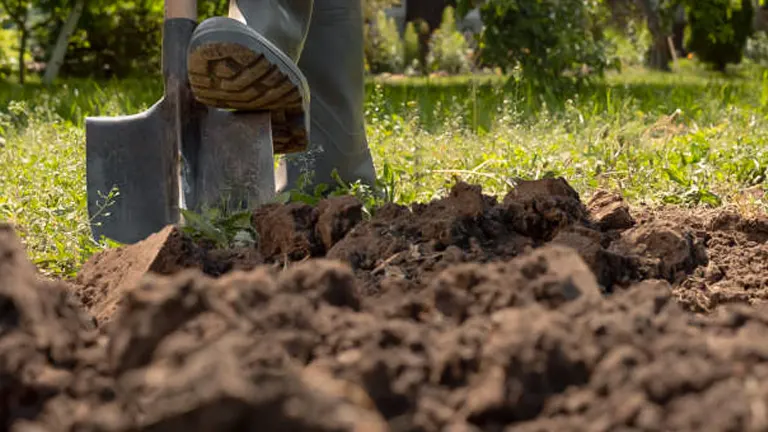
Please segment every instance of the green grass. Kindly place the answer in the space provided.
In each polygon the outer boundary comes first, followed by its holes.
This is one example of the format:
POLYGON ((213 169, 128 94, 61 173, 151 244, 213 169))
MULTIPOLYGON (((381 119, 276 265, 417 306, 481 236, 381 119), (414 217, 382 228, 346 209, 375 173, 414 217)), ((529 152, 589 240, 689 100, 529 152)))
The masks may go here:
MULTIPOLYGON (((368 135, 380 175, 398 203, 425 201, 441 196, 456 178, 482 184, 488 193, 503 195, 516 180, 563 175, 585 197, 599 187, 620 191, 633 202, 715 206, 734 203, 747 211, 763 208, 765 176, 768 165, 768 74, 755 68, 743 68, 726 77, 706 72, 692 64, 682 63, 678 73, 666 74, 637 70, 609 76, 604 83, 574 90, 536 90, 524 84, 507 83, 499 77, 387 80, 370 80, 366 108, 368 135)), ((48 274, 71 276, 88 256, 103 246, 90 241, 86 208, 83 119, 87 115, 113 115, 137 112, 153 103, 162 91, 160 82, 130 80, 106 83, 71 81, 53 88, 0 84, 0 134, 6 141, 0 145, 0 218, 16 225, 35 262, 48 274)))

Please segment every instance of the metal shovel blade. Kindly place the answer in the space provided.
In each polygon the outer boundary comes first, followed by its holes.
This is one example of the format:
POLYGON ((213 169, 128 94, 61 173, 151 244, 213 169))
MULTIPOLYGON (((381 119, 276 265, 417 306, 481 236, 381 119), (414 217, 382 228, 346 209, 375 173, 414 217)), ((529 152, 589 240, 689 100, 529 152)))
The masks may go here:
POLYGON ((275 194, 274 156, 270 113, 250 112, 230 112, 222 110, 211 109, 201 121, 201 137, 196 170, 194 202, 189 202, 190 207, 197 210, 214 207, 237 211, 252 209, 273 199, 275 194))
POLYGON ((176 222, 178 207, 178 182, 171 181, 176 157, 171 146, 165 145, 168 124, 164 98, 142 114, 118 117, 96 117, 86 119, 86 158, 88 206, 94 238, 98 239, 102 236, 123 243, 135 243, 160 230, 167 225, 176 222), (106 202, 106 197, 116 187, 118 194, 112 202, 106 202))
POLYGON ((182 167, 181 152, 195 155, 199 132, 197 108, 189 90, 186 67, 186 48, 197 23, 195 18, 196 2, 192 0, 167 0, 162 43, 162 66, 164 86, 164 95, 154 106, 140 114, 110 118, 99 117, 86 119, 87 194, 93 235, 97 240, 103 236, 122 243, 133 243, 161 230, 167 225, 178 223, 182 196, 180 179, 182 167), (113 202, 105 203, 103 197, 116 187, 118 195, 113 202))

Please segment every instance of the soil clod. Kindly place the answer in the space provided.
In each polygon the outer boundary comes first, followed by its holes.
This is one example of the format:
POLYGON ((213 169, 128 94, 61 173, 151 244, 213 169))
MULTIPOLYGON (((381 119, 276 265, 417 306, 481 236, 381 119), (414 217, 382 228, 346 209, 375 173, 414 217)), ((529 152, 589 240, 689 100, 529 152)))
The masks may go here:
POLYGON ((620 195, 601 190, 596 193, 590 200, 588 204, 588 208, 599 228, 604 231, 628 229, 635 225, 635 221, 630 212, 629 206, 620 195))

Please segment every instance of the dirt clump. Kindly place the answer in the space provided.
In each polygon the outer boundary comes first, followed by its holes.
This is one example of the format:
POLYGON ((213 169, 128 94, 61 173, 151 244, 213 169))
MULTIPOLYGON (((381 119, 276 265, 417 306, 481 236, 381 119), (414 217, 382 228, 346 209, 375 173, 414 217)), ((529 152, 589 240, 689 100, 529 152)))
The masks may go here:
POLYGON ((631 214, 629 205, 623 199, 620 195, 603 190, 600 190, 592 196, 587 205, 588 209, 599 228, 604 231, 628 229, 635 225, 635 221, 631 214))
POLYGON ((354 197, 344 196, 321 200, 316 207, 301 203, 293 203, 285 205, 273 204, 257 209, 253 214, 252 222, 259 235, 261 252, 267 260, 298 261, 306 258, 321 256, 338 242, 363 219, 362 203, 354 197))
POLYGON ((576 224, 581 224, 591 227, 590 217, 585 205, 581 201, 577 192, 562 178, 535 181, 522 181, 518 183, 517 187, 507 194, 503 202, 508 218, 517 232, 540 242, 550 241, 561 229, 576 224))
POLYGON ((161 274, 171 274, 186 268, 202 268, 202 254, 191 240, 187 239, 178 228, 170 226, 139 243, 114 249, 98 254, 86 263, 79 272, 75 282, 80 288, 76 291, 87 310, 100 322, 108 320, 113 314, 124 297, 127 290, 138 283, 144 275, 150 272, 161 274))
MULTIPOLYGON (((202 271, 206 274, 215 277, 221 276, 234 271, 247 271, 255 269, 260 265, 264 264, 264 259, 257 249, 250 247, 239 247, 230 249, 210 249, 205 251, 202 267, 202 271)), ((185 269, 191 267, 184 267, 185 269)))
POLYGON ((425 286, 425 281, 451 265, 463 262, 483 263, 511 258, 551 240, 559 231, 573 225, 591 226, 585 208, 578 199, 578 195, 562 180, 545 182, 542 186, 521 182, 520 192, 512 191, 500 204, 492 197, 483 195, 480 187, 460 182, 454 186, 446 198, 425 204, 416 204, 409 208, 392 204, 379 209, 371 220, 357 226, 341 241, 328 251, 327 257, 349 263, 377 294, 388 289, 381 282, 389 276, 404 280, 409 289, 419 289, 425 286), (556 195, 546 195, 553 190, 556 195))
POLYGON ((75 296, 60 283, 43 279, 36 271, 9 227, 0 227, 0 416, 5 430, 94 431, 176 430, 353 431, 459 431, 768 430, 768 284, 768 225, 764 217, 746 217, 728 209, 632 208, 617 195, 599 192, 586 205, 563 178, 521 182, 501 200, 483 194, 481 187, 458 182, 444 199, 408 206, 387 204, 365 218, 361 202, 351 197, 332 198, 317 204, 268 205, 254 212, 253 224, 260 237, 256 246, 223 251, 205 249, 171 227, 139 244, 104 252, 87 263, 75 283, 75 296))
POLYGON ((712 311, 719 305, 733 303, 761 304, 768 300, 768 279, 764 276, 768 270, 768 238, 765 234, 768 224, 765 217, 745 218, 734 212, 726 210, 701 221, 706 230, 707 251, 709 260, 708 265, 697 268, 692 275, 682 282, 678 291, 686 305, 695 311, 712 311))
POLYGON ((259 242, 262 254, 267 257, 283 257, 295 261, 318 254, 319 246, 316 241, 314 230, 318 216, 317 208, 301 203, 293 203, 286 205, 274 204, 265 206, 257 210, 253 216, 253 223, 259 235, 259 242))
POLYGON ((311 347, 319 343, 315 309, 328 299, 332 303, 340 303, 332 291, 338 273, 331 264, 328 268, 312 268, 326 275, 327 282, 313 281, 324 287, 312 301, 300 295, 306 271, 279 281, 268 271, 234 272, 218 280, 202 277, 195 271, 184 272, 166 280, 157 276, 147 277, 142 285, 128 293, 125 306, 115 321, 106 351, 110 368, 116 376, 116 401, 96 407, 95 414, 82 424, 83 430, 182 430, 237 430, 249 424, 257 424, 264 430, 360 431, 365 430, 385 430, 383 420, 361 401, 346 397, 332 377, 321 375, 321 371, 302 370, 311 347))
MULTIPOLYGON (((589 377, 587 382, 562 392, 547 400, 538 418, 519 425, 519 430, 615 430, 628 428, 639 430, 761 430, 768 426, 765 416, 753 409, 755 403, 764 404, 768 389, 761 385, 747 388, 744 384, 765 374, 765 365, 746 352, 754 342, 732 335, 723 338, 721 325, 732 327, 735 310, 726 307, 719 318, 702 317, 692 320, 673 299, 667 283, 650 281, 616 294, 597 308, 590 304, 589 309, 576 304, 555 313, 563 313, 568 320, 570 331, 578 335, 583 345, 596 349, 585 363, 589 377)), ((748 327, 765 329, 758 312, 748 327)))
POLYGON ((487 316, 495 312, 510 308, 536 304, 554 309, 579 297, 599 298, 601 293, 594 275, 575 251, 570 248, 555 246, 547 246, 512 261, 485 265, 465 264, 450 268, 437 275, 427 290, 431 295, 437 310, 445 317, 460 323, 473 316, 487 316))
POLYGON ((679 282, 700 265, 706 265, 708 261, 706 249, 701 241, 688 229, 670 221, 661 221, 657 220, 628 230, 622 233, 620 238, 611 244, 609 250, 617 254, 640 257, 640 262, 643 279, 665 279, 671 282, 679 282))
POLYGON ((77 410, 78 406, 71 396, 101 397, 97 390, 105 386, 98 377, 99 343, 98 331, 75 297, 71 295, 64 284, 44 279, 28 260, 21 244, 10 225, 0 224, 0 402, 0 424, 3 430, 9 430, 11 426, 39 419, 66 424, 67 409, 77 410))
POLYGON ((640 260, 637 256, 618 253, 605 248, 603 244, 610 244, 610 238, 599 231, 581 226, 572 226, 561 231, 553 238, 552 243, 562 245, 573 249, 578 252, 581 257, 589 267, 596 277, 600 285, 604 291, 611 292, 621 287, 625 287, 632 281, 638 280, 642 277, 640 260))
POLYGON ((243 248, 227 250, 218 250, 203 247, 184 234, 180 229, 174 226, 169 226, 138 243, 104 251, 96 255, 81 268, 74 282, 78 288, 75 292, 90 314, 99 322, 108 322, 119 307, 127 292, 139 283, 147 274, 170 275, 188 269, 198 269, 209 275, 218 276, 234 270, 249 270, 264 262, 259 252, 251 248, 243 248))
POLYGON ((323 200, 318 205, 318 218, 316 228, 316 237, 321 240, 325 250, 329 250, 359 223, 363 220, 363 207, 361 202, 353 197, 339 197, 323 200))

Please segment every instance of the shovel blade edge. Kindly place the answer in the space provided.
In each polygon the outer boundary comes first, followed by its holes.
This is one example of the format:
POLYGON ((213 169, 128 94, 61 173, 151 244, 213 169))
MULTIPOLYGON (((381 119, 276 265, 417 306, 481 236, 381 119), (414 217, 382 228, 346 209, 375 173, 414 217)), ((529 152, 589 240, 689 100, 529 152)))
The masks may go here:
POLYGON ((167 121, 161 101, 145 112, 134 115, 118 117, 91 117, 86 119, 86 166, 88 211, 91 222, 92 234, 97 241, 103 236, 118 242, 128 244, 140 241, 168 225, 177 223, 179 218, 178 203, 178 180, 173 177, 174 155, 166 125, 167 121), (108 195, 115 187, 118 195, 110 202, 105 202, 108 195))

